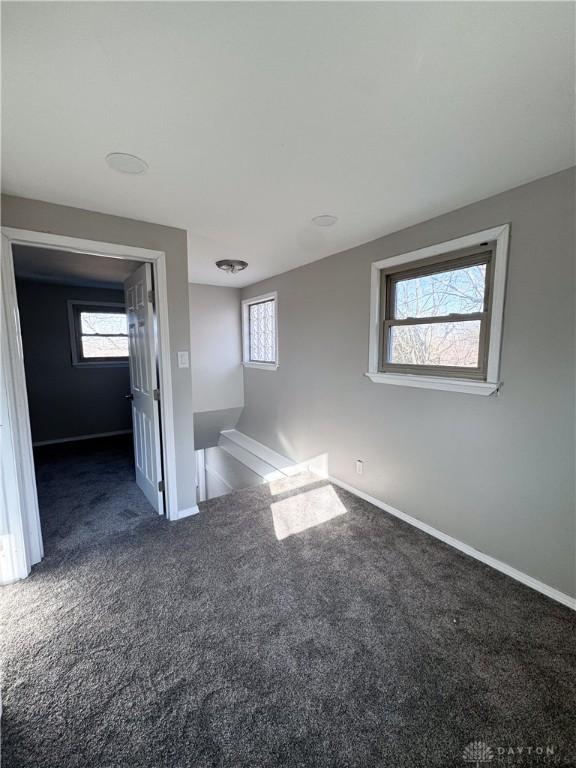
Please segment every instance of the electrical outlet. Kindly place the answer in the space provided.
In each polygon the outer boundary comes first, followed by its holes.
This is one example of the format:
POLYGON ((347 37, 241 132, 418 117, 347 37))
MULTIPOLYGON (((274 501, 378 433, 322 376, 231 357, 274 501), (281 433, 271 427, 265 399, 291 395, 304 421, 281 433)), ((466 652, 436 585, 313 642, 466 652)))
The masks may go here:
POLYGON ((356 472, 359 476, 363 474, 363 461, 361 460, 356 460, 355 467, 356 465, 356 472))

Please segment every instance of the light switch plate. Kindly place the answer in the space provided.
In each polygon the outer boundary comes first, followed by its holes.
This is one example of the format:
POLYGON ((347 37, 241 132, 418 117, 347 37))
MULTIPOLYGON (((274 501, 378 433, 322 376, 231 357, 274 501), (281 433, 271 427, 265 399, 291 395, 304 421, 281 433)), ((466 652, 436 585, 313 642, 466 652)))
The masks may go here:
POLYGON ((188 351, 178 351, 178 368, 189 368, 189 355, 188 351))

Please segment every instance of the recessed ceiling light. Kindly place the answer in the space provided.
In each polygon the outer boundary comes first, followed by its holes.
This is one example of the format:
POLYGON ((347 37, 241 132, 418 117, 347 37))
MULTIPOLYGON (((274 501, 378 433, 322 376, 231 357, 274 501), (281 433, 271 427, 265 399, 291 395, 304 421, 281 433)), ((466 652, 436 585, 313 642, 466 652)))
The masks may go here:
POLYGON ((148 169, 148 165, 145 161, 138 157, 130 154, 115 152, 117 153, 111 153, 106 156, 106 161, 110 168, 121 173, 136 175, 145 173, 148 169))
POLYGON ((226 272, 233 274, 243 270, 248 266, 247 262, 239 260, 221 260, 216 262, 216 266, 220 269, 226 272))
POLYGON ((326 214, 315 216, 311 221, 314 225, 321 227, 330 227, 334 225, 338 220, 337 216, 326 214))

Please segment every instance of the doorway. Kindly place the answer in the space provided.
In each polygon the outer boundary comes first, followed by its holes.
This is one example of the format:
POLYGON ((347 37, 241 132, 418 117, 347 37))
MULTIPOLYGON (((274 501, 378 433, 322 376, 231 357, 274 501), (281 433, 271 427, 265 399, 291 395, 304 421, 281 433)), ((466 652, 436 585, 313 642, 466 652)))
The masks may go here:
MULTIPOLYGON (((173 452, 173 431, 169 358, 163 351, 169 350, 164 253, 16 230, 2 230, 2 359, 2 405, 6 416, 1 433, 2 464, 12 466, 12 473, 3 473, 0 518, 5 556, 0 561, 0 581, 4 583, 27 575, 31 566, 44 556, 33 453, 58 453, 61 460, 66 454, 65 444, 79 438, 85 443, 77 454, 88 455, 96 440, 102 453, 104 438, 126 446, 126 432, 133 431, 135 479, 152 508, 171 519, 176 519, 173 452), (94 398, 86 398, 83 409, 92 420, 89 435, 66 426, 63 436, 33 441, 32 435, 37 429, 33 400, 27 396, 26 379, 26 335, 21 328, 16 280, 38 277, 46 295, 60 281, 64 280, 76 295, 80 293, 80 282, 113 282, 126 309, 117 301, 106 301, 95 297, 83 306, 79 296, 66 300, 69 329, 69 367, 82 374, 114 372, 121 381, 122 365, 126 384, 121 395, 124 407, 132 412, 125 429, 94 429, 96 404, 94 398)), ((60 398, 60 419, 70 422, 69 413, 82 414, 82 406, 60 398)), ((121 510, 126 518, 133 517, 134 510, 128 505, 121 510)), ((49 382, 40 375, 40 389, 49 382)), ((51 387, 58 393, 59 383, 51 381, 51 387)), ((109 476, 118 475, 109 465, 109 476)), ((116 402, 109 411, 119 411, 116 402)), ((38 381, 35 377, 34 388, 36 393, 38 381)), ((99 286, 85 286, 95 291, 99 286)))

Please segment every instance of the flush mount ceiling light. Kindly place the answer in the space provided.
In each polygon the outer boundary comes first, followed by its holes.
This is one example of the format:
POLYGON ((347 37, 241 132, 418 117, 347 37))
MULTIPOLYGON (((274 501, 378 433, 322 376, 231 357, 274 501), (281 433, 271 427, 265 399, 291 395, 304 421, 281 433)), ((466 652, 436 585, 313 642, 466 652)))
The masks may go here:
POLYGON ((130 154, 115 152, 107 155, 105 159, 110 168, 124 174, 136 175, 145 173, 148 169, 148 164, 142 159, 136 156, 130 154))
POLYGON ((220 269, 228 273, 234 274, 243 270, 248 266, 247 262, 240 260, 221 260, 216 262, 216 266, 220 269))
POLYGON ((336 216, 328 214, 323 214, 312 218, 311 222, 315 225, 319 227, 330 227, 334 225, 339 220, 336 216))

